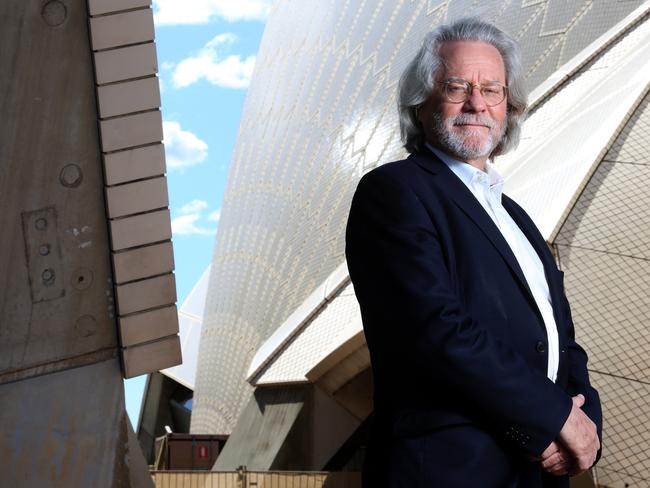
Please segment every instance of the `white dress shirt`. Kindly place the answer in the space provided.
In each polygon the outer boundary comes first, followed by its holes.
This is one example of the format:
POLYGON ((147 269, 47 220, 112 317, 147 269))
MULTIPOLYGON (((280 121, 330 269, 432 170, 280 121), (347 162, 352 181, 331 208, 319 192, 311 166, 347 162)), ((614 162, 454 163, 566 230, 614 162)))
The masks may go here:
POLYGON ((428 148, 446 164, 467 187, 492 219, 511 249, 519 264, 544 321, 548 340, 548 358, 547 375, 552 381, 556 380, 559 361, 559 345, 557 327, 553 313, 549 289, 542 263, 537 253, 521 230, 502 205, 501 199, 504 180, 491 163, 487 162, 485 172, 467 163, 454 159, 431 145, 427 144, 428 148))

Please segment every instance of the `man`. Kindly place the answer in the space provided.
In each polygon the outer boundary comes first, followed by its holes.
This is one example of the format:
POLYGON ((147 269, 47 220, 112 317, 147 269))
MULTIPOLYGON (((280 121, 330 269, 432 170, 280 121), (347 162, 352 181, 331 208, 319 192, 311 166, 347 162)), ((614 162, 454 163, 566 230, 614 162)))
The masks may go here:
POLYGON ((361 178, 351 206, 346 238, 346 253, 349 270, 360 306, 373 369, 375 410, 363 474, 365 488, 400 487, 568 487, 568 475, 579 474, 595 464, 600 448, 601 414, 599 396, 589 383, 586 352, 576 343, 569 307, 563 289, 563 278, 543 238, 525 211, 501 192, 503 180, 487 160, 516 146, 526 102, 516 42, 495 27, 471 18, 434 29, 400 79, 399 106, 402 137, 410 156, 405 160, 382 165, 361 178))

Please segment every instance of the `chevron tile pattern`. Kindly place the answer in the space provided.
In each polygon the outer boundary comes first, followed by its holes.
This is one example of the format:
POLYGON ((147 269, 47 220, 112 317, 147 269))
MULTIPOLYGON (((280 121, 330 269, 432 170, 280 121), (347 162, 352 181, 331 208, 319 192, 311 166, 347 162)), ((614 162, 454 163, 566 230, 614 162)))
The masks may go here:
POLYGON ((214 254, 200 346, 191 432, 229 434, 253 389, 245 382, 246 371, 256 350, 344 259, 344 231, 351 197, 359 177, 370 168, 405 156, 399 139, 395 97, 398 76, 420 45, 423 35, 437 24, 473 13, 492 21, 520 40, 529 88, 533 89, 643 3, 639 1, 560 1, 456 0, 440 1, 336 0, 328 1, 277 1, 268 21, 246 102, 231 167, 214 254))

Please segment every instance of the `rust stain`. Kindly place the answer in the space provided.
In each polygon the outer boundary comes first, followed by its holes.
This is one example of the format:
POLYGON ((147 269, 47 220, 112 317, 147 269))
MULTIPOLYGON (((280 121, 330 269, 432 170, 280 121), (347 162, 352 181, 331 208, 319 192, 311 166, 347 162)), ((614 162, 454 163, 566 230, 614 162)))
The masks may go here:
POLYGON ((118 350, 115 346, 70 358, 62 359, 58 361, 53 361, 27 368, 0 373, 0 384, 8 383, 52 373, 72 368, 91 364, 103 361, 112 358, 117 357, 118 350))
POLYGON ((128 427, 126 423, 128 419, 126 415, 123 411, 118 426, 119 435, 116 441, 116 449, 114 461, 113 474, 114 474, 112 488, 130 488, 130 477, 129 466, 127 458, 128 454, 128 427))

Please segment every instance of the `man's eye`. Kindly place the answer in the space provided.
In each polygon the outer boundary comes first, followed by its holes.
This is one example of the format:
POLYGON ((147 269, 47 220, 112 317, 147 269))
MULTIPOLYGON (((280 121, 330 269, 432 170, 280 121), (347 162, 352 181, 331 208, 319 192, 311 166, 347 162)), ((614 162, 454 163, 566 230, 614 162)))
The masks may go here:
POLYGON ((487 95, 494 95, 496 96, 501 94, 501 88, 498 86, 485 86, 487 87, 483 87, 483 93, 487 95))
POLYGON ((466 91, 466 89, 465 85, 459 84, 449 84, 448 86, 448 90, 452 93, 461 93, 466 91))

